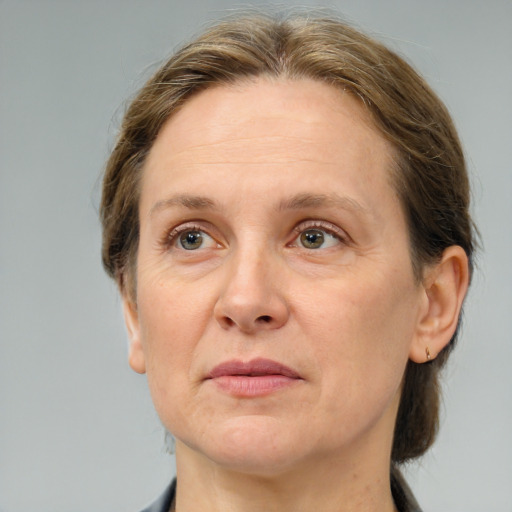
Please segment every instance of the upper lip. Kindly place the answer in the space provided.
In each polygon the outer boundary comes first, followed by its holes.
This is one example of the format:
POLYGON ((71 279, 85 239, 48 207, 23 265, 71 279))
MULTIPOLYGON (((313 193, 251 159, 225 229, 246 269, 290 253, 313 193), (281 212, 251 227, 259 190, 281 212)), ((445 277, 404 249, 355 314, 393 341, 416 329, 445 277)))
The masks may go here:
POLYGON ((253 376, 280 375, 297 379, 301 378, 297 372, 290 368, 278 362, 268 359, 262 358, 258 358, 247 362, 236 360, 232 360, 224 362, 214 367, 209 373, 207 378, 211 379, 226 376, 253 376))

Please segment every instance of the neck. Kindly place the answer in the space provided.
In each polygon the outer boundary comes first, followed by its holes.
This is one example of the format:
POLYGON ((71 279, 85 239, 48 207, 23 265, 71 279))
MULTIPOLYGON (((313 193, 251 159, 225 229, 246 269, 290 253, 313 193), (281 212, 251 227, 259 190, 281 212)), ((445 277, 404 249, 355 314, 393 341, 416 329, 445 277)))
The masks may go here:
POLYGON ((321 510, 325 512, 396 512, 390 488, 389 460, 381 461, 376 457, 368 466, 360 463, 345 463, 338 457, 334 461, 324 456, 320 464, 316 461, 305 461, 291 469, 286 469, 270 474, 259 474, 220 467, 177 441, 177 472, 179 476, 177 487, 176 512, 260 512, 264 510, 268 512, 305 512, 321 510))

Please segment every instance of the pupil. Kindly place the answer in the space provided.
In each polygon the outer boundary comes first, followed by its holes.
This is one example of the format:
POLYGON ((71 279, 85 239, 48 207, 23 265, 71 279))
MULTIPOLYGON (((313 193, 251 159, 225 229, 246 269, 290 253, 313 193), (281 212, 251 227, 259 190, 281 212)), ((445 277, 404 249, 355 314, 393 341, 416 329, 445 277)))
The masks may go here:
POLYGON ((301 241, 304 247, 312 249, 321 247, 324 241, 324 235, 322 231, 318 230, 306 230, 301 235, 301 241))
POLYGON ((181 235, 180 240, 182 247, 187 250, 191 250, 196 249, 200 247, 202 243, 202 236, 200 232, 196 231, 191 231, 193 232, 188 232, 181 235))

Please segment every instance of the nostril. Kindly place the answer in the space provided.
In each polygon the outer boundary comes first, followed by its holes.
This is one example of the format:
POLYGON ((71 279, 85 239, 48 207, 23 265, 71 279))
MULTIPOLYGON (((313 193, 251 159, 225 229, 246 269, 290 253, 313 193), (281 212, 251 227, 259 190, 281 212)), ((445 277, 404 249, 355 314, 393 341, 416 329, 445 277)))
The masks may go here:
POLYGON ((224 316, 224 321, 227 327, 231 327, 236 324, 235 323, 232 319, 226 316, 225 318, 224 316))
POLYGON ((262 323, 270 323, 272 319, 271 316, 265 315, 258 317, 257 320, 258 321, 262 323))

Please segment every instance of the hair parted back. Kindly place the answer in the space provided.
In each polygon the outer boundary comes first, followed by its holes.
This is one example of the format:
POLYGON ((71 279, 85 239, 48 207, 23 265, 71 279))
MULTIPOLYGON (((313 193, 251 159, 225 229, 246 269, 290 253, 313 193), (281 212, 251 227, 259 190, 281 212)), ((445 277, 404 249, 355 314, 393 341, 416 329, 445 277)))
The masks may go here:
MULTIPOLYGON (((139 229, 138 207, 140 178, 146 158, 164 123, 193 95, 215 85, 230 84, 261 76, 286 78, 291 80, 312 79, 321 81, 354 94, 372 115, 375 125, 396 150, 395 167, 390 173, 408 224, 413 269, 419 281, 425 266, 436 261, 448 246, 459 245, 466 251, 471 265, 474 246, 474 229, 469 212, 470 191, 463 152, 453 123, 444 105, 426 83, 404 60, 381 44, 334 17, 315 17, 300 14, 283 18, 258 13, 232 17, 218 23, 173 55, 140 90, 127 109, 117 142, 106 166, 100 214, 103 227, 102 260, 107 273, 117 281, 121 291, 135 298, 135 271, 139 229)), ((449 345, 433 360, 424 364, 408 363, 395 429, 391 461, 398 463, 420 456, 431 446, 437 434, 440 398, 439 372, 456 340, 456 332, 449 345)))

